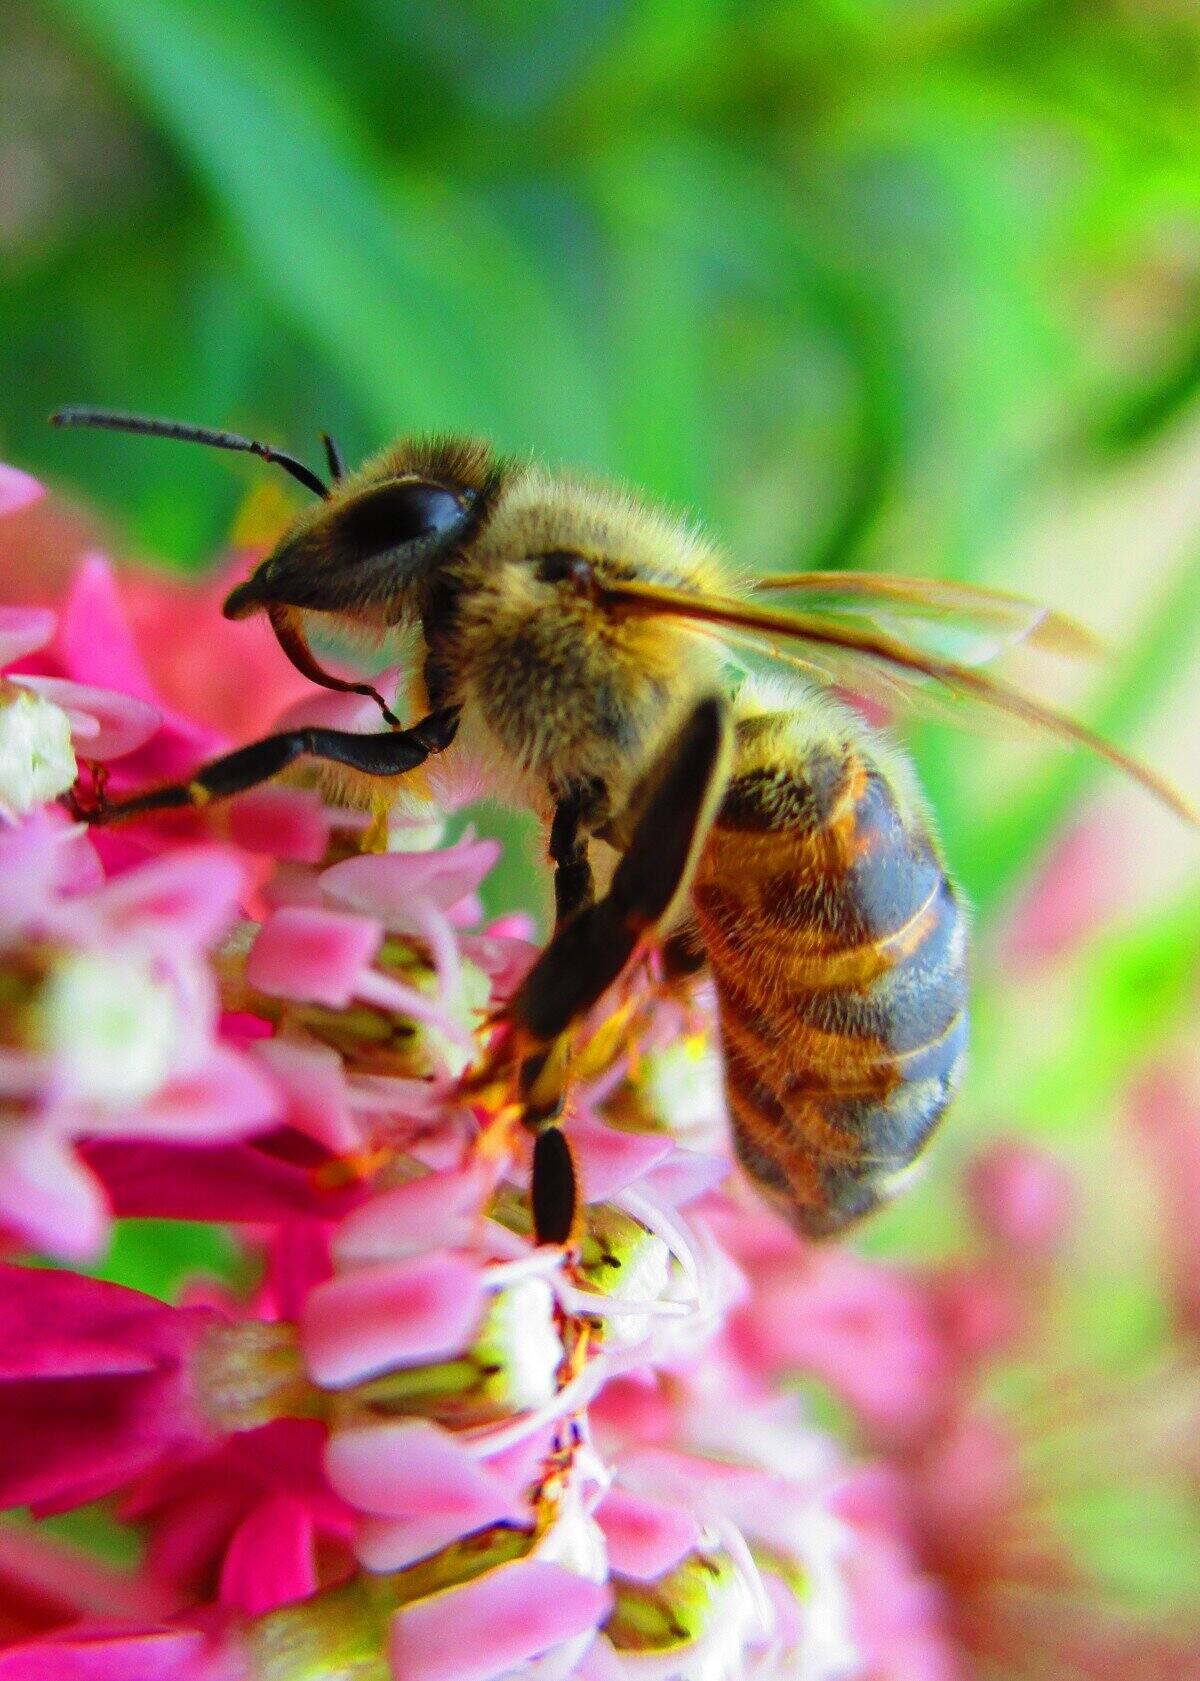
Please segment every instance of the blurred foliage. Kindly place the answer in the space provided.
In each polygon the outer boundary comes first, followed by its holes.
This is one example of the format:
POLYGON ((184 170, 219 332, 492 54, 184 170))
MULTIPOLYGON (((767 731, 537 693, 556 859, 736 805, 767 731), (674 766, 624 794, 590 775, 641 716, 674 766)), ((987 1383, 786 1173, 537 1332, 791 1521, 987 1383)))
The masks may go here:
MULTIPOLYGON (((220 548, 255 465, 114 436, 50 433, 45 413, 60 401, 95 401, 233 426, 310 451, 322 426, 338 432, 354 458, 406 428, 466 428, 512 449, 618 475, 702 518, 753 568, 876 565, 1000 582, 1021 535, 1188 420, 1200 390, 1200 17, 1190 0, 824 0, 785 4, 650 0, 258 0, 11 0, 0 19, 0 338, 7 381, 0 450, 93 500, 123 548, 194 566, 220 548)), ((983 917, 1000 907, 1097 774, 1087 757, 1046 751, 1003 801, 965 774, 962 741, 923 731, 917 746, 954 866, 983 917)), ((1200 642, 1200 528, 1191 564, 1153 587, 1142 637, 1131 641, 1088 715, 1131 744, 1200 642)), ((500 891, 527 897, 528 863, 515 848, 500 891)))
MULTIPOLYGON (((253 467, 110 437, 48 434, 45 413, 62 400, 96 401, 231 425, 310 448, 321 426, 336 430, 356 457, 405 428, 467 428, 510 448, 619 475, 705 519, 754 567, 865 564, 984 578, 1037 511, 1145 445, 1193 403, 1200 383, 1200 18, 1185 0, 811 0, 802 4, 564 0, 259 0, 10 0, 0 23, 0 332, 8 391, 0 445, 8 455, 87 493, 134 549, 194 565, 221 543, 253 467)), ((985 905, 1002 896, 1092 768, 1061 769, 983 828, 941 741, 922 753, 964 884, 985 905)), ((1115 691, 1104 721, 1119 732, 1196 643, 1169 617, 1138 682, 1115 691)))

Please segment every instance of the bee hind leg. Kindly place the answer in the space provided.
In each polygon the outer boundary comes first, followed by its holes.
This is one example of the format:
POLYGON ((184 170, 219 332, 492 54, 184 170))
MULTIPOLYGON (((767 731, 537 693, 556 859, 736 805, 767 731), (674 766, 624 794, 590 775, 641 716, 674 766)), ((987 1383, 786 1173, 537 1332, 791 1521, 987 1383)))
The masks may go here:
POLYGON ((302 756, 339 764, 368 775, 392 778, 420 766, 431 754, 444 750, 453 739, 458 723, 458 710, 451 707, 431 714, 409 729, 365 734, 314 727, 285 731, 251 743, 202 766, 189 782, 166 785, 119 801, 107 801, 84 815, 92 824, 105 824, 156 810, 194 808, 247 791, 277 775, 302 756))

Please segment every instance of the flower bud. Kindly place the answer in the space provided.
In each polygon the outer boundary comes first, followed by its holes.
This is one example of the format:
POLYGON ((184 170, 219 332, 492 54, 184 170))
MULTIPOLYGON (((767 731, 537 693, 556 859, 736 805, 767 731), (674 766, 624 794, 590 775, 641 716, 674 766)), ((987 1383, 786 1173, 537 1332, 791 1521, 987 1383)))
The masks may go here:
POLYGON ((712 1537, 702 1537, 701 1545, 665 1574, 651 1582, 613 1576, 614 1607, 603 1631, 621 1657, 630 1660, 628 1673, 655 1681, 737 1681, 745 1672, 745 1650, 765 1633, 758 1596, 739 1563, 712 1537))
POLYGON ((480 1427, 544 1405, 554 1397, 565 1350, 557 1327, 554 1294, 544 1279, 527 1277, 489 1295, 474 1335, 461 1352, 440 1360, 402 1365, 348 1390, 338 1413, 351 1422, 366 1414, 389 1417, 420 1416, 453 1428, 480 1427))

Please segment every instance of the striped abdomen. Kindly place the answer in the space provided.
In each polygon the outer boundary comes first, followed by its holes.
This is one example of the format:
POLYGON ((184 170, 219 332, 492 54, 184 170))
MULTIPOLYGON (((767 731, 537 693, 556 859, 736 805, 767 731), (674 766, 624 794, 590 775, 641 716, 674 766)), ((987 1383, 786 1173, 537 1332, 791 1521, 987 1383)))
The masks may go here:
POLYGON ((733 777, 702 855, 693 888, 694 915, 715 981, 723 1036, 727 1089, 737 1152, 747 1171, 804 1233, 832 1235, 882 1203, 923 1147, 953 1094, 961 1075, 966 1041, 965 927, 926 820, 869 746, 866 732, 846 725, 839 711, 834 731, 818 737, 805 715, 756 717, 739 724, 733 777))

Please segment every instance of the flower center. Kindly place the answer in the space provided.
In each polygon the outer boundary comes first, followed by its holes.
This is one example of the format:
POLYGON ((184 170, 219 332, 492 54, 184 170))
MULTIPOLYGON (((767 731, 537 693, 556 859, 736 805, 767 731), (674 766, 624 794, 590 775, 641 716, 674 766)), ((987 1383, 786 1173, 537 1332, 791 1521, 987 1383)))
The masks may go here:
POLYGON ((74 1096, 106 1110, 119 1111, 142 1102, 158 1091, 170 1075, 183 1027, 173 989, 153 973, 148 962, 136 956, 112 956, 87 950, 66 954, 51 970, 38 1009, 39 1048, 52 1057, 74 1096))
POLYGON ((10 817, 18 816, 66 791, 74 782, 77 770, 68 715, 52 702, 17 685, 0 681, 0 811, 10 817))

